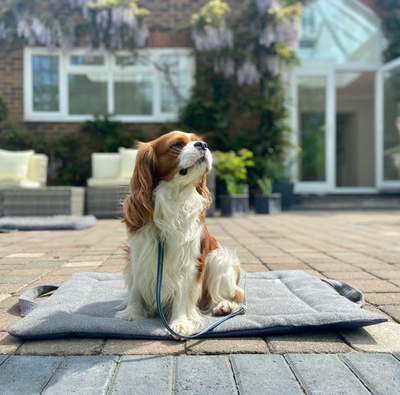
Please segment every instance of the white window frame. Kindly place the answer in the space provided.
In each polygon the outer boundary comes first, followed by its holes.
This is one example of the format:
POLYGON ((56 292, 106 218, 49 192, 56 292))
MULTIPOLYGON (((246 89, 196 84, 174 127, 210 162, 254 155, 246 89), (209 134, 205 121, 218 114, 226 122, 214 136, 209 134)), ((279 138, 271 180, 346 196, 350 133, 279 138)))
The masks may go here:
MULTIPOLYGON (((99 55, 104 56, 105 61, 104 65, 79 66, 70 64, 70 56, 86 54, 84 49, 75 49, 67 52, 62 50, 50 51, 45 48, 24 48, 24 122, 80 122, 93 119, 93 115, 70 115, 68 99, 68 73, 83 74, 89 72, 102 72, 107 74, 107 110, 108 114, 114 114, 114 92, 113 73, 150 73, 154 75, 153 82, 153 115, 115 115, 116 120, 128 123, 153 123, 172 122, 178 120, 178 113, 161 113, 161 95, 160 88, 162 72, 153 65, 145 66, 131 66, 121 67, 116 65, 116 56, 128 56, 133 54, 128 51, 119 51, 114 54, 103 52, 99 53, 93 52, 94 56, 99 55), (33 111, 33 84, 32 59, 34 55, 58 56, 59 62, 59 111, 53 112, 33 111)), ((190 79, 190 87, 194 86, 195 64, 190 48, 148 48, 140 51, 147 54, 155 63, 161 55, 178 56, 187 56, 188 64, 190 79)))

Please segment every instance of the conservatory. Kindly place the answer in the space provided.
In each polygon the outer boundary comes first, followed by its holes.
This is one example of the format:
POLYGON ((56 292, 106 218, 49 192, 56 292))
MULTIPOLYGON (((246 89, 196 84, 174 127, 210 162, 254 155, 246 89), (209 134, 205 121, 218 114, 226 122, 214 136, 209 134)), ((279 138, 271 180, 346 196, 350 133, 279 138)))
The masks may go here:
POLYGON ((302 36, 298 50, 302 65, 291 73, 291 123, 293 130, 293 143, 297 147, 294 174, 296 192, 301 194, 348 193, 375 193, 400 189, 400 58, 384 65, 382 57, 384 42, 380 26, 380 21, 375 12, 359 0, 316 0, 307 4, 302 17, 302 36))

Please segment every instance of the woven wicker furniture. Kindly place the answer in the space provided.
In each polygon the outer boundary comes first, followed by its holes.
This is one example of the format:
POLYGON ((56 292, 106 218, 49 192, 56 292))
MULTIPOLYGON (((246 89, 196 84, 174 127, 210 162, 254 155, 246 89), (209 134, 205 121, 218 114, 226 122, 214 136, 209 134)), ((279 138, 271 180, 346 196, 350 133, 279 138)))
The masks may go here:
POLYGON ((83 215, 85 188, 81 187, 44 187, 46 188, 14 189, 4 189, 0 190, 0 216, 43 216, 66 215, 79 216, 83 215))
POLYGON ((107 188, 89 187, 86 190, 86 212, 99 218, 117 218, 122 217, 121 204, 124 199, 129 193, 129 186, 123 186, 121 187, 111 187, 107 188))

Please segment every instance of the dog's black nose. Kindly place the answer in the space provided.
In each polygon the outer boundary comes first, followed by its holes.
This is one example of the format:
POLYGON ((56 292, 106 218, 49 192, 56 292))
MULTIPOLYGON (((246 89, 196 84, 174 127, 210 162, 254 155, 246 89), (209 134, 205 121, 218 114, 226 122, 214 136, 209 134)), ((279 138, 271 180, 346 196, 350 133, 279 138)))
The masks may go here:
POLYGON ((205 142, 197 141, 199 142, 194 143, 194 145, 197 149, 202 150, 206 150, 207 148, 207 144, 205 142))

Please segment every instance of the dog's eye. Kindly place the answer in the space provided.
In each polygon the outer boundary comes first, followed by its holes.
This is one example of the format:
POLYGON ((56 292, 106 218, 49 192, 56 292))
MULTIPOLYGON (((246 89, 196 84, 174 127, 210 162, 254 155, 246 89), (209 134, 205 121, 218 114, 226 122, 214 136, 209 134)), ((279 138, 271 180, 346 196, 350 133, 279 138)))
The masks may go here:
POLYGON ((171 145, 170 148, 173 149, 179 149, 183 147, 184 147, 185 144, 182 142, 178 142, 176 143, 171 145))

